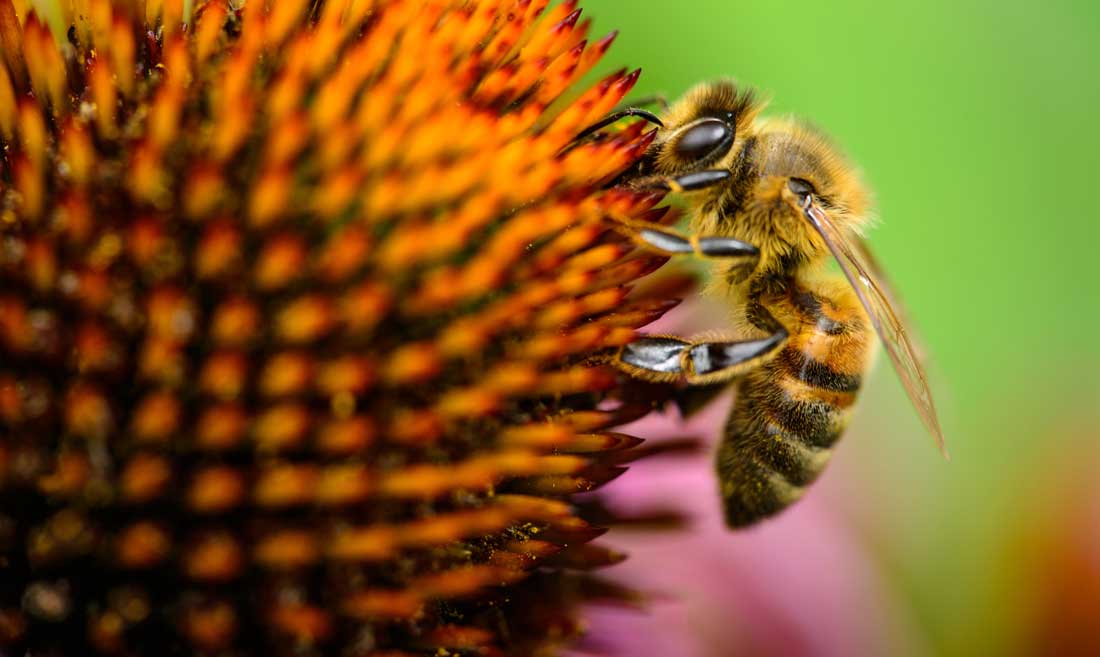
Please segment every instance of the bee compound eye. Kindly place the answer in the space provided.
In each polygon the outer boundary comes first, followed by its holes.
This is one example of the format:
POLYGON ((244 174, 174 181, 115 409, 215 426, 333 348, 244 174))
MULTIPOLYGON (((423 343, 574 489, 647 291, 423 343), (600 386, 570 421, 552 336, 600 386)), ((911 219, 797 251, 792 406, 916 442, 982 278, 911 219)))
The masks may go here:
POLYGON ((813 185, 804 179, 798 178, 791 178, 788 182, 788 187, 792 193, 800 197, 805 197, 815 193, 815 189, 813 185))
POLYGON ((685 161, 698 161, 725 154, 733 143, 734 131, 730 124, 718 118, 707 118, 697 122, 685 130, 676 143, 674 147, 676 154, 685 161))

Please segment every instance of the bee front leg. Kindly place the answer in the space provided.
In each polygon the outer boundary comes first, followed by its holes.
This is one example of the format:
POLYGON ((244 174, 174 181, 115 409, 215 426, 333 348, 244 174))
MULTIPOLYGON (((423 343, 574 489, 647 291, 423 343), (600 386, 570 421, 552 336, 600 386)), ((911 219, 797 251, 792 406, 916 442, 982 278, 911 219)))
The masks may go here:
POLYGON ((705 169, 673 177, 655 177, 643 178, 632 184, 637 188, 676 192, 676 193, 696 191, 729 182, 734 175, 729 169, 705 169))
POLYGON ((674 336, 645 336, 621 348, 616 357, 616 366, 637 378, 655 382, 672 382, 683 380, 692 385, 707 385, 727 382, 749 371, 779 352, 788 341, 788 331, 778 326, 774 333, 764 338, 748 340, 719 340, 693 341, 674 336))
POLYGON ((754 267, 759 258, 759 250, 751 244, 730 237, 687 235, 659 224, 637 221, 626 221, 617 224, 617 229, 648 250, 671 256, 678 255, 693 255, 705 258, 726 258, 734 260, 734 265, 738 267, 754 267))

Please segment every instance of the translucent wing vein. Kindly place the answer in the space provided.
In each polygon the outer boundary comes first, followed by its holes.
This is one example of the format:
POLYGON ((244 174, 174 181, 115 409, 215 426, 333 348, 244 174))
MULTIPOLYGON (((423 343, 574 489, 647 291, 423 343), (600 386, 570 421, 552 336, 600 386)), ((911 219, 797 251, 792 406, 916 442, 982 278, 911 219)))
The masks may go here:
POLYGON ((866 310, 874 328, 883 343, 908 395, 925 426, 935 440, 942 454, 947 458, 948 453, 935 406, 921 362, 921 356, 907 332, 904 311, 879 271, 871 254, 858 238, 850 238, 836 227, 824 211, 812 203, 806 203, 805 215, 823 239, 866 310))

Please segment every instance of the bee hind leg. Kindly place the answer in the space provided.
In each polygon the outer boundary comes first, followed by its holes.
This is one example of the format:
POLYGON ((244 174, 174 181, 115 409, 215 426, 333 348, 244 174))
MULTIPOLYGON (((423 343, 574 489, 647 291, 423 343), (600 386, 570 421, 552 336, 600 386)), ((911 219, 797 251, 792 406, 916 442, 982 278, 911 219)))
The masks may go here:
POLYGON ((682 418, 689 419, 695 415, 710 403, 713 399, 727 390, 730 384, 727 380, 717 383, 693 385, 680 388, 673 394, 673 400, 682 418))
POLYGON ((693 341, 674 336, 648 336, 640 338, 622 347, 615 358, 617 366, 628 373, 649 381, 668 382, 683 380, 692 385, 708 385, 725 383, 747 372, 777 353, 787 343, 788 331, 778 326, 773 334, 761 339, 741 340, 693 341))

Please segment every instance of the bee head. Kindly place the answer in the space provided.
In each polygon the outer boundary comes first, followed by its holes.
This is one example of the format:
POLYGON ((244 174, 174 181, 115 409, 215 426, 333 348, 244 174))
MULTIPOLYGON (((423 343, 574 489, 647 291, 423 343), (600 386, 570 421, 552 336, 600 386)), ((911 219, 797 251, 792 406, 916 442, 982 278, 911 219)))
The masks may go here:
POLYGON ((761 108, 749 91, 742 91, 731 81, 719 81, 696 86, 662 116, 664 126, 643 161, 642 175, 675 176, 706 169, 729 168, 745 141, 754 118, 761 108))

